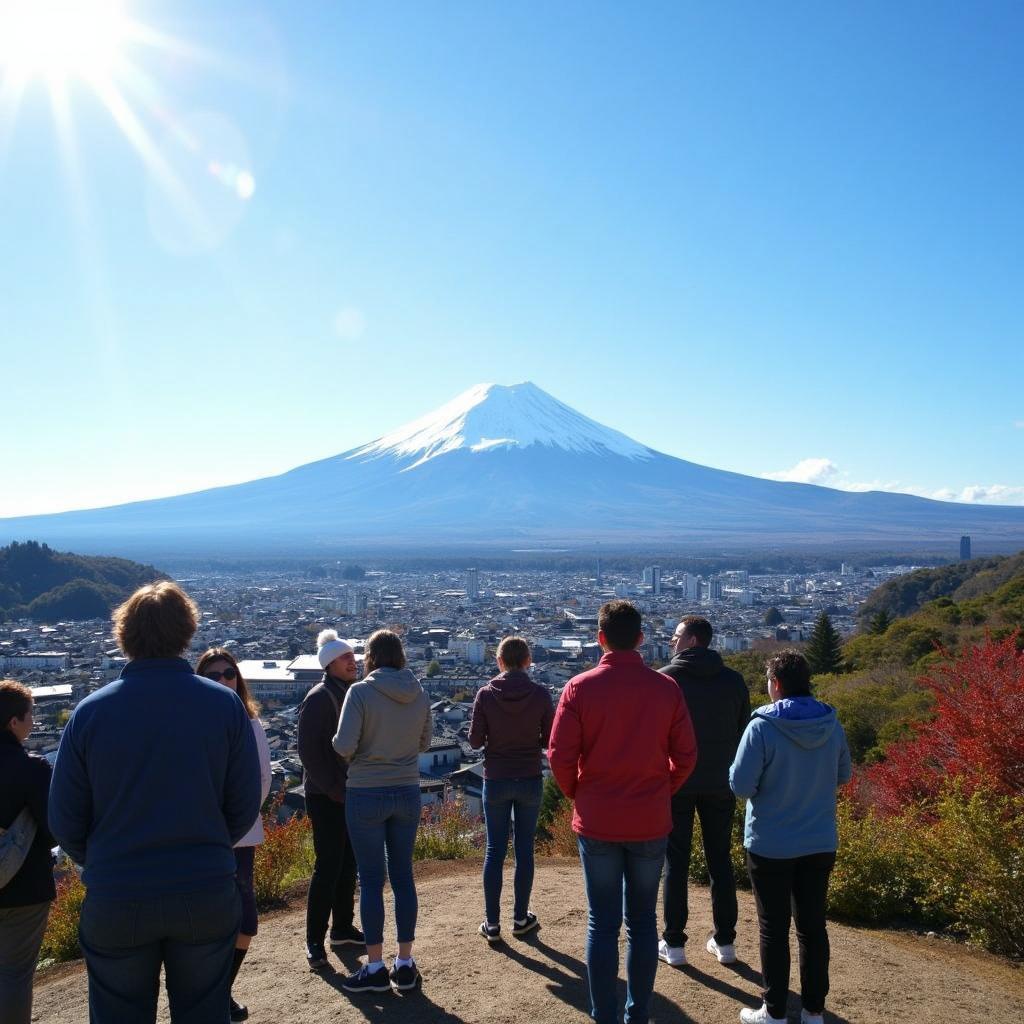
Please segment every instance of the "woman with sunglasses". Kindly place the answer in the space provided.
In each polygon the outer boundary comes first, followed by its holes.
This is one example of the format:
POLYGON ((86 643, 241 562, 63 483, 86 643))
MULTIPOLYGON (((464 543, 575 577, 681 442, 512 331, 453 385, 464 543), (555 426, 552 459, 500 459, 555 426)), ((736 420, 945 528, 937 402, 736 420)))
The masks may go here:
MULTIPOLYGON (((225 648, 211 648, 202 655, 196 667, 196 674, 222 684, 236 692, 250 718, 259 754, 261 782, 261 801, 265 801, 269 793, 271 781, 270 751, 264 730, 258 716, 259 706, 252 698, 233 655, 225 648)), ((232 987, 252 939, 258 932, 258 919, 253 880, 255 846, 263 842, 264 836, 262 817, 258 815, 250 831, 235 844, 236 880, 242 900, 242 919, 237 939, 231 976, 232 987)), ((247 1007, 238 1003, 232 995, 230 1015, 231 1021, 245 1021, 249 1015, 247 1007)))

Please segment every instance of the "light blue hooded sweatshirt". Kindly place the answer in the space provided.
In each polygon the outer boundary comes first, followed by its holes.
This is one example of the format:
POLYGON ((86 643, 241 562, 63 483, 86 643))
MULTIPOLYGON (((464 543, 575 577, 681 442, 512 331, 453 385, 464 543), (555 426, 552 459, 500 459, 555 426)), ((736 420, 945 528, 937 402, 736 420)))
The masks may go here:
POLYGON ((836 851, 838 843, 836 823, 836 791, 851 778, 851 761, 845 734, 833 707, 808 696, 783 699, 755 710, 744 732, 729 774, 730 785, 736 796, 747 799, 744 846, 758 856, 783 859, 836 851))

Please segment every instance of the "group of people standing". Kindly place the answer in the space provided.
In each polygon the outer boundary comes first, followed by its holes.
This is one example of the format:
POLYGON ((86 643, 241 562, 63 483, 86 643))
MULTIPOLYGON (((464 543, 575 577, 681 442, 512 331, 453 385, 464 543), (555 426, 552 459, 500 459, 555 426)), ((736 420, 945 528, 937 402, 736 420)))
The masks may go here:
MULTIPOLYGON (((711 884, 714 929, 706 949, 722 963, 734 962, 737 906, 730 847, 736 796, 748 798, 744 839, 760 925, 763 1005, 740 1015, 745 1024, 782 1022, 788 989, 790 912, 797 918, 804 1024, 819 1024, 829 983, 825 896, 836 847, 835 792, 850 777, 849 753, 834 710, 811 697, 808 665, 797 652, 783 652, 768 660, 769 703, 751 715, 746 685, 710 647, 712 625, 700 617, 686 617, 673 634, 673 661, 659 673, 643 665, 641 613, 626 600, 602 606, 597 631, 603 654, 597 667, 569 680, 558 703, 529 677, 530 647, 519 637, 505 637, 497 651, 499 674, 477 692, 469 741, 484 752, 484 916, 478 932, 491 945, 503 941, 501 911, 503 868, 511 835, 515 861, 512 936, 525 937, 540 925, 530 905, 545 750, 560 790, 571 799, 589 910, 585 957, 595 1024, 617 1023, 618 932, 626 920, 627 1024, 646 1024, 659 959, 675 967, 686 965, 687 878, 694 819, 699 817, 711 884), (663 872, 664 929, 659 942, 655 910, 663 872)), ((246 1020, 249 1012, 230 993, 258 925, 253 884, 254 849, 264 840, 260 809, 270 789, 270 754, 257 709, 231 651, 212 647, 192 667, 184 658, 200 618, 194 602, 176 585, 166 581, 141 588, 113 614, 116 639, 129 660, 118 679, 82 700, 65 726, 54 769, 22 747, 33 725, 31 690, 9 680, 0 685, 0 830, 16 830, 28 816, 36 829, 19 868, 0 890, 0 1003, 3 1024, 27 1024, 31 1016, 32 976, 54 894, 51 847, 58 842, 81 869, 87 893, 78 930, 89 977, 90 1020, 97 1024, 150 1024, 155 1018, 162 966, 173 1020, 185 1024, 246 1020)), ((327 948, 366 947, 366 961, 340 985, 350 993, 413 989, 421 981, 413 954, 418 905, 411 863, 421 808, 419 758, 433 738, 430 706, 395 633, 380 629, 366 640, 362 681, 354 650, 334 630, 324 630, 316 640, 323 677, 298 710, 298 744, 315 855, 306 913, 306 960, 314 971, 328 967, 327 948), (397 950, 389 970, 383 956, 385 880, 393 889, 397 950), (357 878, 360 926, 354 923, 357 878)))

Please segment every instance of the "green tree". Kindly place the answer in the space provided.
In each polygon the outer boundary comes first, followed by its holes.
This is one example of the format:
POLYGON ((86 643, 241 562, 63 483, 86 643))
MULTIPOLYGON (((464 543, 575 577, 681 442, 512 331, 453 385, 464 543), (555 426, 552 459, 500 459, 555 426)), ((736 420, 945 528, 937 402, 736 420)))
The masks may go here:
POLYGON ((567 801, 553 776, 549 776, 544 779, 541 803, 538 819, 538 823, 541 828, 546 830, 559 810, 567 801))
POLYGON ((818 618, 804 652, 806 656, 813 675, 842 672, 843 661, 841 638, 835 629, 828 614, 823 611, 818 618))
POLYGON ((883 608, 871 618, 869 622, 869 632, 875 635, 882 635, 887 631, 894 618, 886 608, 883 608))
POLYGON ((764 619, 764 624, 769 627, 774 627, 781 624, 784 620, 782 615, 778 608, 772 606, 765 612, 764 619))
POLYGON ((427 678, 433 678, 441 674, 442 668, 440 664, 437 660, 431 660, 428 665, 425 673, 427 678))

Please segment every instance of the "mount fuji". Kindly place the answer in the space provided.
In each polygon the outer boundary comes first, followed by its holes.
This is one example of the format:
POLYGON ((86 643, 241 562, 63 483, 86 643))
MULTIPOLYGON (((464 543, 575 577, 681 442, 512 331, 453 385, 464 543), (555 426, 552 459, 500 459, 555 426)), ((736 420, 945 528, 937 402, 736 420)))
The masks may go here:
POLYGON ((375 550, 410 551, 604 544, 610 547, 734 548, 766 545, 796 549, 838 544, 862 547, 952 546, 962 532, 986 548, 1024 548, 1024 508, 957 504, 886 492, 851 493, 813 485, 772 481, 714 469, 660 453, 573 410, 528 381, 514 386, 480 384, 421 418, 364 445, 272 477, 173 497, 53 515, 0 519, 0 541, 34 539, 75 550, 137 555, 265 555, 375 550))

